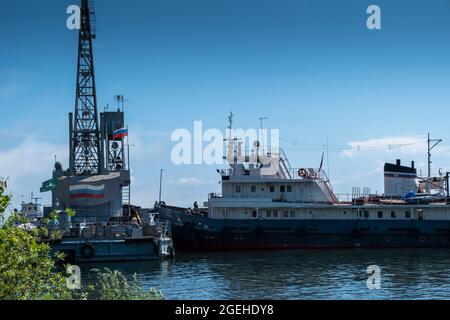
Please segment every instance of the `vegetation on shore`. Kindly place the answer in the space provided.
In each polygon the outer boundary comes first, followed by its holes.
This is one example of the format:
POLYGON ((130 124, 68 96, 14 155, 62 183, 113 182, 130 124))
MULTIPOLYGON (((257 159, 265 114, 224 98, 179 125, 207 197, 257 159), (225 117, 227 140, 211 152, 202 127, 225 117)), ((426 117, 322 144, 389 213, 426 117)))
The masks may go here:
POLYGON ((164 300, 163 294, 153 289, 149 291, 142 288, 136 276, 130 281, 118 271, 114 271, 106 268, 101 270, 91 270, 92 275, 90 284, 82 284, 81 289, 75 290, 69 290, 67 283, 68 274, 63 271, 59 271, 55 264, 64 257, 60 254, 52 258, 50 245, 39 241, 40 237, 49 234, 47 228, 42 228, 28 231, 18 226, 28 222, 19 212, 11 212, 10 216, 6 218, 6 214, 11 200, 11 195, 6 193, 6 183, 0 179, 0 221, 4 221, 0 228, 0 300, 69 300, 78 299, 87 300, 164 300))

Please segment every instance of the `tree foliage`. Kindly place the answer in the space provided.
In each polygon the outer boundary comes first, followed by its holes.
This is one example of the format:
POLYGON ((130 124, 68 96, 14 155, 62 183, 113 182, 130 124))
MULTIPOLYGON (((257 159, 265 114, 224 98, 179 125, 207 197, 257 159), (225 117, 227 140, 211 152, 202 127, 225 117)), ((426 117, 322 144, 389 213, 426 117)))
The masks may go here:
MULTIPOLYGON (((72 293, 67 289, 66 282, 64 275, 54 271, 55 265, 54 261, 50 255, 50 249, 48 245, 38 242, 36 234, 27 232, 24 230, 15 226, 14 222, 18 221, 23 222, 22 217, 16 213, 14 211, 0 230, 0 299, 15 300, 70 299, 72 293)), ((0 216, 3 218, 12 196, 5 194, 5 184, 0 182, 0 216)))
POLYGON ((137 278, 136 273, 133 277, 132 281, 128 281, 125 276, 118 271, 105 268, 102 271, 98 269, 93 269, 90 271, 94 274, 92 283, 86 291, 89 299, 104 300, 164 300, 165 298, 162 293, 152 288, 149 292, 145 291, 141 286, 137 278))
MULTIPOLYGON (((63 257, 59 254, 53 257, 49 245, 38 240, 47 233, 46 227, 39 230, 28 231, 16 225, 28 222, 19 212, 12 212, 0 229, 0 300, 56 300, 79 299, 126 300, 154 300, 165 299, 162 294, 153 289, 149 292, 142 289, 135 275, 132 281, 128 281, 120 272, 107 269, 94 271, 95 276, 93 284, 86 285, 80 290, 68 290, 65 272, 59 271, 54 262, 63 257)), ((10 194, 5 194, 6 184, 0 180, 0 220, 3 220, 11 199, 10 194)), ((68 213, 72 215, 76 213, 70 210, 68 213)))

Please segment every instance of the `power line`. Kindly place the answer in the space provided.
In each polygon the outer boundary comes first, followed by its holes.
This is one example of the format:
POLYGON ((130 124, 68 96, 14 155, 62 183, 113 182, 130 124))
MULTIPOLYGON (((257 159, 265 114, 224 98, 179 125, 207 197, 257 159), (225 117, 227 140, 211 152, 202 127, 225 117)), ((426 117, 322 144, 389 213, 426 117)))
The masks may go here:
MULTIPOLYGON (((391 144, 369 145, 351 145, 353 146, 345 145, 333 145, 327 144, 327 148, 329 152, 341 152, 345 151, 352 152, 378 151, 399 149, 405 147, 421 144, 425 142, 425 140, 419 141, 410 143, 398 144, 391 144)), ((295 147, 284 147, 284 149, 289 150, 316 151, 324 151, 324 144, 315 144, 304 142, 300 142, 300 140, 294 139, 290 139, 280 138, 280 140, 287 142, 295 147), (304 145, 303 147, 299 145, 304 145)))

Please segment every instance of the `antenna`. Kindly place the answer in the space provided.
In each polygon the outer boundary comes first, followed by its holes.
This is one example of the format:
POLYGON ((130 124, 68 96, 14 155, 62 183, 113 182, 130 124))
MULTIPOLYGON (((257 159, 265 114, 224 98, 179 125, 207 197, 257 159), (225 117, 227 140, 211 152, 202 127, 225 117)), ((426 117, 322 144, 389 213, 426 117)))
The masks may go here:
POLYGON ((233 126, 233 120, 234 114, 230 111, 228 118, 229 125, 228 127, 229 133, 229 137, 230 141, 232 139, 232 135, 231 131, 233 126))
POLYGON ((428 165, 428 178, 432 177, 431 176, 431 162, 432 164, 431 157, 431 150, 435 147, 441 142, 442 142, 442 139, 430 139, 430 135, 428 132, 427 147, 428 165))
POLYGON ((264 135, 262 131, 263 131, 263 120, 267 120, 269 118, 265 117, 261 117, 259 118, 260 124, 261 133, 262 145, 264 149, 264 135))
POLYGON ((162 185, 163 175, 164 169, 161 169, 160 174, 160 179, 159 194, 159 203, 161 203, 162 197, 162 185))
POLYGON ((119 110, 123 112, 124 112, 124 104, 125 98, 124 100, 124 95, 116 95, 114 98, 118 105, 119 110))

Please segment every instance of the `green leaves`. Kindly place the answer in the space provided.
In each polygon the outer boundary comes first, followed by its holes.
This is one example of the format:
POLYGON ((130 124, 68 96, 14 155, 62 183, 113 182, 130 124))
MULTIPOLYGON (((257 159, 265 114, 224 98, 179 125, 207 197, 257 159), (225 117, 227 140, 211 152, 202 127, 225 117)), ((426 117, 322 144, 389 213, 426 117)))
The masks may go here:
POLYGON ((97 269, 92 269, 93 277, 91 282, 92 284, 87 290, 90 299, 105 300, 166 300, 163 294, 152 288, 148 292, 143 289, 142 288, 136 274, 134 275, 132 280, 128 281, 124 275, 118 271, 105 268, 101 271, 97 269))
MULTIPOLYGON (((93 271, 94 277, 92 283, 86 284, 82 290, 71 291, 67 288, 66 273, 56 271, 55 261, 59 261, 63 258, 63 254, 57 254, 52 259, 50 246, 38 240, 44 237, 57 238, 61 236, 58 230, 50 232, 45 226, 30 232, 15 226, 29 222, 18 212, 13 212, 5 223, 0 229, 0 300, 65 300, 74 299, 129 300, 161 300, 165 297, 153 288, 148 292, 141 288, 136 275, 129 282, 120 272, 107 269, 93 271)), ((0 178, 0 218, 4 218, 4 213, 9 205, 11 196, 4 194, 6 190, 6 185, 0 178)), ((52 212, 46 223, 58 218, 58 212, 52 212)), ((72 217, 76 215, 74 211, 66 208, 66 213, 72 217)))
POLYGON ((69 299, 71 295, 70 291, 66 288, 64 275, 54 271, 55 266, 53 261, 50 256, 50 249, 48 245, 37 242, 33 236, 22 229, 12 226, 8 226, 0 229, 0 300, 33 300, 50 299, 54 300, 63 299, 69 299))

